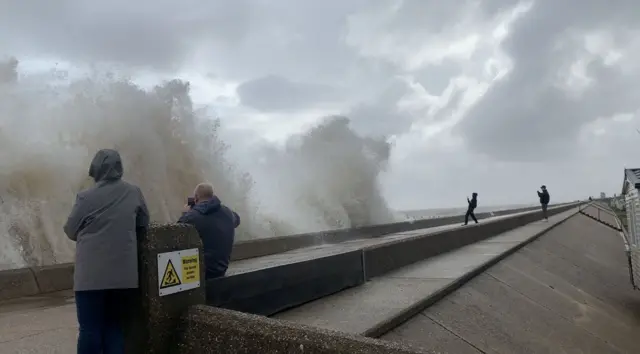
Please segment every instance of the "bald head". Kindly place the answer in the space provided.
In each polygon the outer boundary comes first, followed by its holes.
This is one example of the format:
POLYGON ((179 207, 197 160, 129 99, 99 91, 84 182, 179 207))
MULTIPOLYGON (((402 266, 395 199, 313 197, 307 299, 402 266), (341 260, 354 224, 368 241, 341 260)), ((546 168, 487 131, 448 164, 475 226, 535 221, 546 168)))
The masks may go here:
POLYGON ((201 183, 196 186, 196 187, 194 191, 194 196, 197 202, 204 201, 208 200, 214 197, 214 190, 212 185, 208 183, 201 183))

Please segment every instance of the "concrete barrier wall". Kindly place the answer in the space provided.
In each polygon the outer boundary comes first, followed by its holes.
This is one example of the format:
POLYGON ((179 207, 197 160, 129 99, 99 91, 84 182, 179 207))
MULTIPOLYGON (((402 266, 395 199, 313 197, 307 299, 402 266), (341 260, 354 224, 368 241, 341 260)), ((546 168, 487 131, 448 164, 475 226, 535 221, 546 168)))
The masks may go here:
MULTIPOLYGON (((424 219, 411 222, 402 222, 348 229, 344 229, 315 233, 302 234, 237 242, 234 246, 231 260, 239 260, 280 253, 296 249, 327 243, 337 243, 360 238, 379 237, 387 234, 459 223, 465 219, 463 215, 430 219, 424 219)), ((71 289, 73 285, 73 263, 68 263, 48 266, 0 271, 0 300, 22 297, 63 290, 71 289)), ((494 216, 511 214, 536 209, 538 207, 531 207, 500 211, 491 213, 480 213, 476 215, 479 219, 494 216)))
POLYGON ((208 280, 206 284, 207 304, 218 307, 267 316, 321 297, 364 283, 364 273, 361 250, 355 250, 278 266, 263 268, 239 274, 208 280))
MULTIPOLYGON (((446 230, 424 236, 418 236, 406 239, 402 239, 390 244, 384 244, 364 249, 364 257, 366 277, 368 279, 382 275, 390 271, 406 266, 424 259, 457 249, 467 245, 475 243, 541 219, 541 214, 535 211, 510 217, 460 228, 446 230)), ((551 216, 576 207, 576 205, 566 205, 549 209, 547 214, 551 216)))
POLYGON ((397 343, 373 339, 276 320, 254 315, 225 310, 201 305, 190 307, 182 319, 179 338, 175 348, 177 354, 213 354, 217 353, 234 354, 280 353, 331 354, 413 354, 422 352, 397 343))
POLYGON ((0 300, 39 294, 39 289, 32 270, 28 268, 7 270, 0 273, 0 300))
POLYGON ((26 268, 0 271, 0 300, 16 298, 70 289, 73 288, 73 272, 74 266, 72 263, 62 264, 42 267, 26 268))
MULTIPOLYGON (((205 278, 205 270, 201 239, 194 227, 181 224, 169 224, 151 228, 146 236, 138 239, 138 258, 139 288, 132 290, 120 306, 127 309, 124 334, 125 338, 125 354, 170 354, 169 348, 176 340, 176 329, 180 322, 181 317, 191 305, 201 304, 205 303, 205 291, 201 280, 205 278), (194 288, 182 289, 178 286, 179 291, 167 296, 160 296, 159 284, 162 278, 163 264, 159 272, 159 261, 158 257, 161 253, 187 250, 198 249, 198 266, 200 283, 194 288)), ((176 268, 181 268, 180 259, 174 264, 176 268)))
MULTIPOLYGON (((273 262, 246 272, 206 281, 207 305, 267 316, 271 316, 279 312, 354 286, 360 285, 370 278, 381 275, 390 271, 488 238, 541 219, 541 212, 535 211, 471 226, 424 234, 334 255, 320 256, 299 262, 278 265, 273 262)), ((573 204, 549 209, 549 215, 554 215, 577 206, 573 204)))
MULTIPOLYGON (((332 230, 321 232, 292 235, 237 242, 234 246, 232 254, 232 260, 240 260, 263 256, 280 253, 296 249, 329 243, 337 243, 360 238, 368 238, 379 237, 388 234, 460 223, 464 222, 464 215, 399 222, 387 224, 367 226, 355 228, 332 230)), ((490 217, 507 215, 540 209, 536 206, 475 214, 479 220, 490 217)))

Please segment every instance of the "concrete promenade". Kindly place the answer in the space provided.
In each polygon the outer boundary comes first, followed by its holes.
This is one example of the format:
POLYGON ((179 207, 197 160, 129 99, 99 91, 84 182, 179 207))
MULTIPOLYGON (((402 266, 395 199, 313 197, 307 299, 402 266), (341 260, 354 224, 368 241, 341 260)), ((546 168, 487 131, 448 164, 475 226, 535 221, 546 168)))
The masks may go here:
MULTIPOLYGON (((518 244, 530 239, 536 240, 501 261, 445 297, 437 299, 427 309, 383 335, 381 339, 406 343, 428 353, 639 353, 636 337, 640 336, 640 294, 631 289, 623 242, 618 232, 581 214, 572 215, 577 209, 550 217, 549 223, 538 221, 478 243, 425 260, 374 279, 368 283, 278 314, 276 318, 350 333, 377 336, 378 322, 421 301, 439 288, 446 286, 518 244), (558 225, 535 239, 538 235, 554 222, 558 225)), ((31 353, 35 354, 74 353, 77 334, 77 325, 72 291, 43 295, 0 302, 0 353, 31 353)), ((417 230, 380 237, 312 247, 232 263, 229 273, 236 274, 276 264, 291 263, 329 253, 372 246, 411 236, 426 230, 417 230)), ((457 224, 428 229, 432 233, 461 226, 457 224)))
POLYGON ((631 289, 623 242, 618 232, 580 214, 573 217, 471 281, 455 292, 383 337, 383 339, 406 342, 426 349, 448 353, 507 353, 640 353, 640 295, 631 289))
MULTIPOLYGON (((0 353, 66 354, 75 352, 75 346, 77 335, 77 325, 74 298, 71 290, 55 293, 4 301, 0 301, 0 353)), ((229 267, 228 274, 236 274, 250 271, 254 269, 296 262, 324 255, 348 251, 395 241, 404 238, 409 238, 419 234, 439 232, 460 227, 460 223, 426 229, 422 229, 398 233, 376 238, 361 239, 349 241, 338 244, 328 244, 304 248, 278 254, 232 262, 229 267)), ((509 215, 487 218, 480 222, 484 222, 511 217, 518 214, 509 215)))
POLYGON ((312 326, 349 333, 375 337, 385 332, 387 328, 400 323, 407 310, 422 306, 426 307, 431 302, 435 302, 440 296, 479 272, 506 253, 540 234, 554 225, 562 222, 576 213, 577 209, 573 209, 550 217, 549 222, 537 221, 464 247, 459 248, 443 254, 420 261, 375 278, 361 286, 345 290, 278 314, 276 318, 312 326))
POLYGON ((6 301, 0 304, 0 353, 23 354, 68 354, 76 352, 77 325, 75 306, 71 290, 47 295, 6 301))

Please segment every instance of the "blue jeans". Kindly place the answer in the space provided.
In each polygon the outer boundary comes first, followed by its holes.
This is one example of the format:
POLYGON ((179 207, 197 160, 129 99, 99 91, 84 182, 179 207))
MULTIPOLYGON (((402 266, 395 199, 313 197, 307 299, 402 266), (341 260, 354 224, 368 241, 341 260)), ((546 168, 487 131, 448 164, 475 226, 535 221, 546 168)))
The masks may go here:
POLYGON ((78 322, 80 328, 77 347, 77 354, 124 354, 124 319, 131 290, 127 289, 115 289, 111 290, 77 291, 75 294, 78 322))

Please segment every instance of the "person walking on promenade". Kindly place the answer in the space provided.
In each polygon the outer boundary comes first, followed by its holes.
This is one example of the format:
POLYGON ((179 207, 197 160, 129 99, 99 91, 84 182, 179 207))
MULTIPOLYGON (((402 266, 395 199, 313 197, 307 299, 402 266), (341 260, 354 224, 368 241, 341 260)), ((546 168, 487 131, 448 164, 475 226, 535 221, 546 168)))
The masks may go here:
POLYGON ((547 221, 548 221, 547 208, 550 200, 550 196, 545 185, 542 185, 541 188, 542 192, 538 191, 537 192, 540 202, 542 210, 543 218, 547 221))
POLYGON ((467 198, 468 204, 468 208, 466 213, 465 216, 465 221, 464 225, 468 225, 468 220, 470 216, 475 222, 477 224, 478 222, 475 216, 474 211, 477 206, 477 196, 478 194, 474 192, 473 194, 472 192, 472 198, 470 201, 468 197, 467 198))
POLYGON ((126 304, 139 284, 138 277, 138 238, 145 235, 149 226, 149 215, 143 195, 139 188, 122 180, 123 168, 120 154, 116 150, 105 149, 97 152, 90 165, 89 174, 95 181, 95 185, 77 194, 76 201, 64 226, 64 231, 69 238, 76 242, 76 258, 74 274, 74 287, 79 328, 77 354, 124 354, 124 322, 127 309, 126 304))
POLYGON ((201 183, 195 187, 193 201, 188 202, 184 207, 183 214, 177 222, 193 225, 197 231, 202 241, 205 259, 206 275, 206 279, 217 278, 225 275, 229 264, 235 236, 235 230, 240 224, 240 216, 222 203, 214 193, 213 185, 206 183, 201 183))

